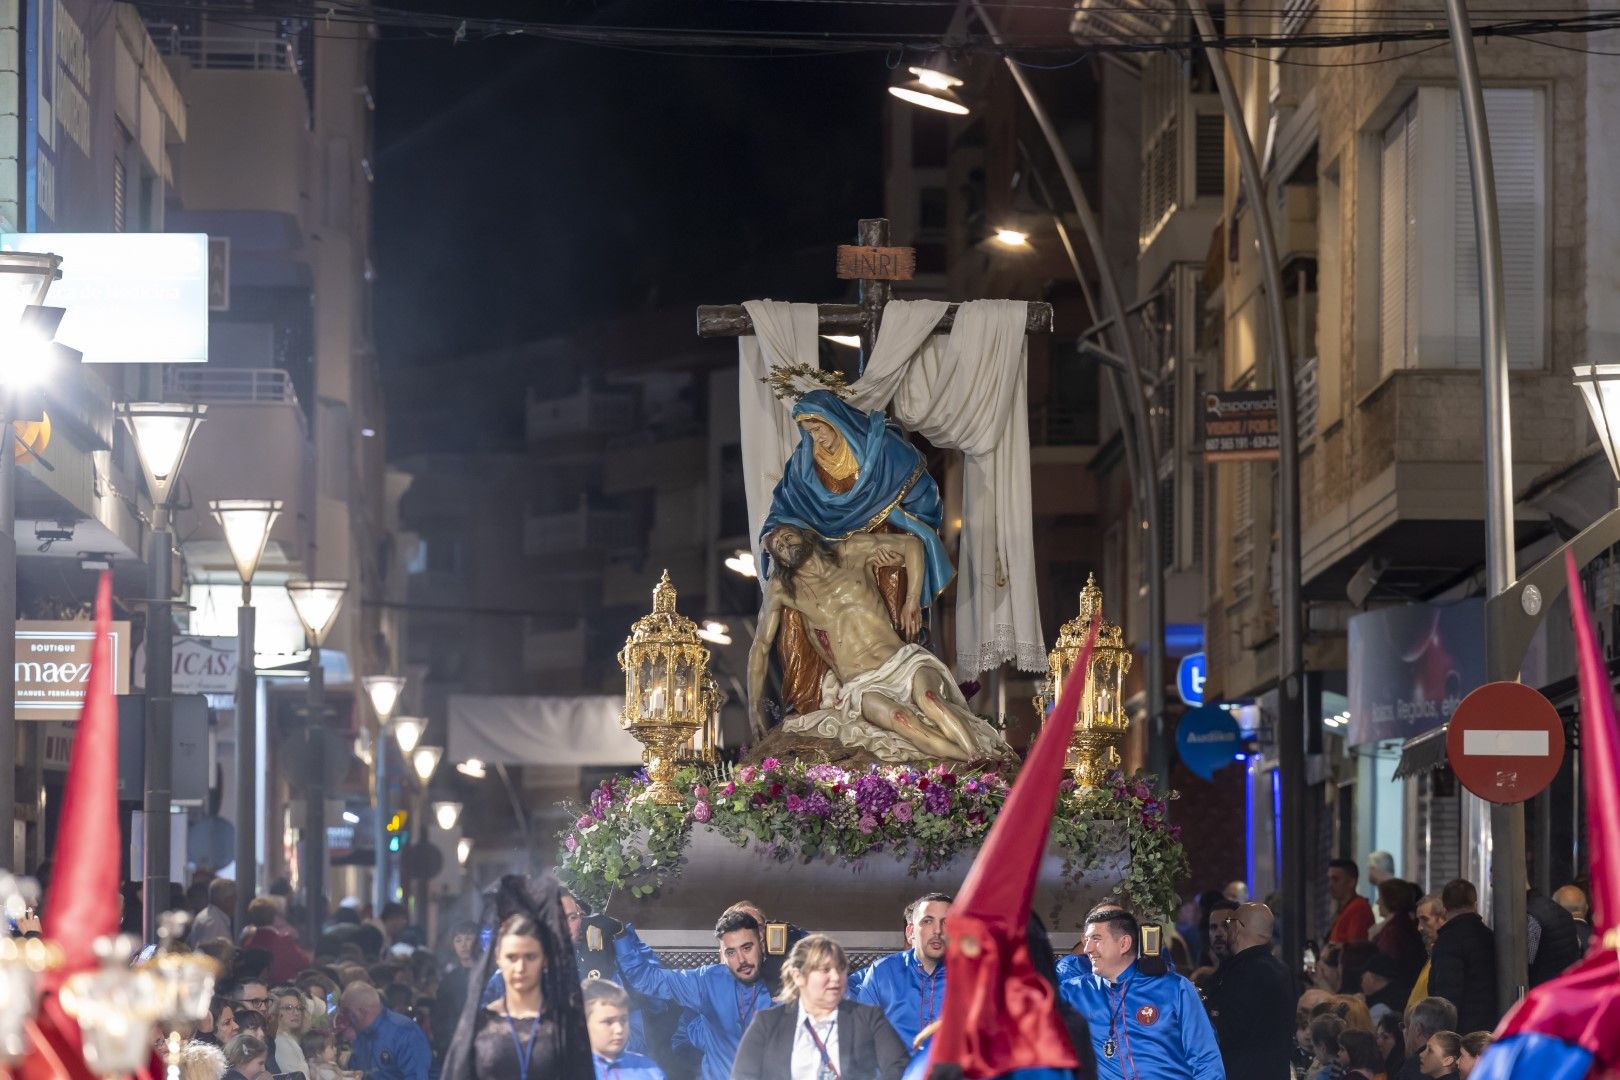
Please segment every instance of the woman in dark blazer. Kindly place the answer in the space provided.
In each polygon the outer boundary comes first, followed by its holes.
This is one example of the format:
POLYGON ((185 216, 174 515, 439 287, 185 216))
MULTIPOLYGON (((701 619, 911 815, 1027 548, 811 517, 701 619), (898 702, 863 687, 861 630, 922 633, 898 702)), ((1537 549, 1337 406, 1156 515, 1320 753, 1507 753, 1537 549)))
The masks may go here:
POLYGON ((898 1080, 908 1060, 907 1050, 888 1022, 881 1008, 844 1000, 848 974, 848 959, 842 947, 824 935, 809 935, 795 945, 782 970, 783 988, 776 1006, 755 1015, 740 1041, 730 1080, 898 1080))

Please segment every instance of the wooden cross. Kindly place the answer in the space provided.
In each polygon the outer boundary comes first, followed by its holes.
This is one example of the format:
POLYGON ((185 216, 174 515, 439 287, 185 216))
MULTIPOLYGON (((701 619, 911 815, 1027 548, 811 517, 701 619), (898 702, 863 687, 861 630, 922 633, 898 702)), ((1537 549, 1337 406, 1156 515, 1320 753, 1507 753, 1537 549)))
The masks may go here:
MULTIPOLYGON (((825 334, 859 335, 861 343, 861 370, 871 354, 885 308, 891 297, 892 280, 911 280, 915 265, 915 248, 889 247, 890 222, 884 218, 859 220, 857 245, 838 247, 838 278, 858 281, 858 303, 818 305, 818 333, 825 334)), ((753 333, 752 320, 742 305, 704 305, 697 308, 697 334, 704 338, 737 337, 753 333)), ((1052 331, 1053 313, 1050 303, 1029 302, 1026 329, 1027 333, 1048 333, 1052 331)), ((951 329, 958 306, 953 302, 936 328, 942 332, 951 329)))

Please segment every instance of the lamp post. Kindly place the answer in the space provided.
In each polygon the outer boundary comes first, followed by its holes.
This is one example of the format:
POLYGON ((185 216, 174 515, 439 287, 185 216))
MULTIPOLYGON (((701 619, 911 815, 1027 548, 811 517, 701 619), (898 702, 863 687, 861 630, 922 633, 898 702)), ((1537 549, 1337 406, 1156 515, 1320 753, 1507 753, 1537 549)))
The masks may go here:
POLYGON ((395 738, 403 757, 408 759, 415 750, 426 728, 426 721, 421 717, 403 716, 396 719, 392 726, 395 738))
POLYGON ((173 539, 170 518, 171 496, 187 450, 207 411, 206 405, 136 402, 121 404, 116 411, 129 430, 153 505, 146 629, 144 855, 143 924, 145 941, 157 941, 160 914, 167 906, 170 887, 170 821, 172 786, 172 647, 173 639, 171 566, 173 539))
MULTIPOLYGON (((0 377, 0 432, 6 433, 0 451, 0 866, 10 870, 20 869, 15 848, 15 643, 17 567, 14 511, 16 465, 12 447, 11 424, 16 413, 15 388, 9 374, 0 377)), ((61 275, 59 255, 8 253, 0 255, 0 352, 9 352, 23 333, 23 323, 29 308, 42 304, 51 283, 61 275)))
POLYGON ((373 744, 374 808, 374 866, 373 909, 379 912, 388 899, 387 800, 389 777, 389 757, 385 736, 389 722, 401 699, 406 682, 405 677, 389 675, 371 675, 361 680, 378 720, 377 738, 373 744))
POLYGON ((233 924, 239 928, 246 925, 247 908, 257 891, 257 832, 256 809, 257 775, 257 743, 255 611, 252 604, 251 585, 273 526, 283 507, 282 500, 211 500, 210 511, 219 523, 243 587, 238 612, 238 664, 235 707, 236 721, 236 901, 233 924))
MULTIPOLYGON (((416 818, 420 823, 416 843, 425 847, 431 845, 427 837, 430 782, 442 759, 444 752, 442 746, 416 746, 410 757, 410 761, 419 783, 416 818)), ((423 928, 427 929, 427 914, 429 891, 429 875, 422 872, 426 867, 419 862, 416 868, 416 886, 412 896, 413 916, 423 928)), ((456 808, 456 816, 459 817, 460 804, 453 804, 456 808)), ((447 829, 453 826, 453 820, 450 826, 440 826, 447 829)), ((437 815, 438 803, 433 808, 437 815)))
POLYGON ((317 941, 324 921, 325 833, 325 786, 324 671, 321 661, 321 647, 335 620, 347 586, 347 582, 304 580, 288 582, 285 586, 310 647, 306 734, 308 774, 305 785, 305 817, 301 858, 310 943, 317 941))

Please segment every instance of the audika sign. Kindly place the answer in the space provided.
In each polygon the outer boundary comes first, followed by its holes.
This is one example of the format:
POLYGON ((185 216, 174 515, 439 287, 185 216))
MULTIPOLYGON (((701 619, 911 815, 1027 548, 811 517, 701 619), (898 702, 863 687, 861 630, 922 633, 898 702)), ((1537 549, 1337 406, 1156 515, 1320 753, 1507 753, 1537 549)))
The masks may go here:
MULTIPOLYGON (((15 715, 18 720, 53 721, 77 721, 81 710, 89 678, 95 624, 89 621, 18 621, 16 634, 15 685, 15 715)), ((128 646, 131 626, 126 620, 111 623, 111 653, 115 694, 126 694, 129 689, 128 646)))
POLYGON ((1374 610, 1353 616, 1349 621, 1347 674, 1350 720, 1348 743, 1352 746, 1374 741, 1412 738, 1446 723, 1467 694, 1485 682, 1484 600, 1473 598, 1449 604, 1409 604, 1374 610))

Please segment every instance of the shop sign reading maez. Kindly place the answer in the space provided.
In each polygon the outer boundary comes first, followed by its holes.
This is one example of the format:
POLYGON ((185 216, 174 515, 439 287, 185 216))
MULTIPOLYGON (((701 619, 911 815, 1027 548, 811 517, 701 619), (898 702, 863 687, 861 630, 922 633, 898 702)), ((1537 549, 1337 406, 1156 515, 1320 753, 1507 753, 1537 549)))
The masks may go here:
MULTIPOLYGON (((16 636, 16 656, 14 664, 16 720, 75 721, 79 716, 88 680, 95 625, 89 621, 18 621, 16 636)), ((129 692, 128 645, 131 625, 125 620, 111 623, 111 651, 117 694, 129 692)))

